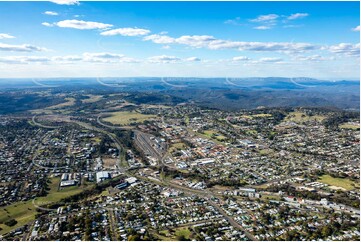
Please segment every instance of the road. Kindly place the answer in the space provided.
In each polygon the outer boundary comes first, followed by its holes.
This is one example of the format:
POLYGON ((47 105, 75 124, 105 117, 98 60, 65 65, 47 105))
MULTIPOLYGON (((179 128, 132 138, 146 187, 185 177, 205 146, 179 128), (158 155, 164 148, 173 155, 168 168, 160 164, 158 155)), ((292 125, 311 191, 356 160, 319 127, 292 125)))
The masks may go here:
POLYGON ((187 194, 196 195, 202 197, 206 197, 209 203, 215 208, 216 208, 231 225, 245 233, 248 239, 255 241, 257 240, 257 239, 237 222, 230 216, 226 214, 226 213, 219 205, 212 201, 212 198, 219 196, 220 195, 215 194, 210 191, 199 190, 193 189, 169 182, 161 181, 158 182, 154 180, 141 176, 134 174, 130 174, 140 180, 146 181, 147 182, 151 182, 156 184, 174 188, 175 189, 180 190, 187 194))
POLYGON ((54 126, 50 126, 44 125, 40 123, 39 124, 36 120, 36 116, 35 114, 32 118, 32 122, 37 126, 48 129, 55 129, 60 127, 54 126))
MULTIPOLYGON (((121 158, 119 155, 119 162, 117 166, 120 172, 126 174, 124 175, 133 176, 137 178, 137 179, 162 185, 167 187, 171 187, 182 191, 187 194, 198 195, 196 196, 206 197, 210 204, 219 211, 228 222, 237 229, 242 231, 246 235, 248 239, 253 240, 257 240, 252 234, 247 231, 239 224, 234 220, 234 218, 226 214, 226 212, 218 205, 211 199, 218 196, 210 191, 199 190, 193 189, 169 182, 162 181, 158 182, 136 174, 129 171, 127 167, 122 166, 121 158)), ((87 129, 92 130, 106 134, 114 141, 119 151, 122 149, 121 143, 118 139, 114 134, 99 128, 93 126, 87 123, 82 122, 68 119, 67 121, 70 122, 75 123, 82 127, 87 129)), ((149 146, 153 149, 148 142, 143 140, 145 146, 149 146)), ((156 153, 159 159, 163 158, 157 151, 156 153)), ((142 137, 142 135, 139 135, 139 131, 134 131, 136 133, 138 132, 138 136, 142 137)), ((109 128, 113 128, 115 127, 109 126, 104 126, 109 128)))

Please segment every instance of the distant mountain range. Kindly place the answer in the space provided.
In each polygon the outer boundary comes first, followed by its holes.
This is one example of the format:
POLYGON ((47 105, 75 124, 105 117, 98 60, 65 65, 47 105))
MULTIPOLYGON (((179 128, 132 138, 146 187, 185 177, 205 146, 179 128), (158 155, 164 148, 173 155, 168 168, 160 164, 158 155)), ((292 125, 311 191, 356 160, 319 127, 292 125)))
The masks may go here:
POLYGON ((0 91, 30 89, 52 89, 57 92, 67 91, 88 90, 95 92, 109 93, 116 92, 125 92, 158 93, 157 95, 169 95, 177 98, 176 100, 187 102, 193 102, 204 106, 216 108, 234 110, 242 108, 257 108, 258 106, 275 107, 284 107, 288 106, 293 107, 300 106, 319 107, 324 106, 359 110, 360 106, 360 80, 344 80, 334 81, 320 80, 309 78, 288 78, 278 77, 256 78, 187 78, 171 77, 167 78, 153 77, 139 77, 137 78, 69 78, 47 79, 0 79, 0 91))

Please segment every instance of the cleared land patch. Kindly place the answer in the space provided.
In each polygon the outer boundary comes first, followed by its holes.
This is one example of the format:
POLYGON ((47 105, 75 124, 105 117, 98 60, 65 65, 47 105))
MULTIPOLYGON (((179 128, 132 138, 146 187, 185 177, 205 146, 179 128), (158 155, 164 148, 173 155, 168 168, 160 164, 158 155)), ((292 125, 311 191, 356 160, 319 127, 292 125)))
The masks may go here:
POLYGON ((340 128, 347 129, 353 129, 355 130, 360 129, 360 125, 354 122, 350 123, 352 122, 347 122, 349 123, 344 123, 339 125, 340 128))
POLYGON ((70 98, 65 98, 66 102, 62 103, 52 106, 45 108, 46 109, 51 110, 56 109, 60 109, 65 107, 72 106, 74 105, 76 100, 75 98, 72 98, 68 97, 70 98))
POLYGON ((296 112, 290 112, 286 118, 284 119, 287 121, 292 121, 298 123, 310 121, 315 121, 319 122, 323 121, 326 117, 321 115, 313 115, 311 116, 306 114, 306 113, 298 111, 294 111, 296 112))
POLYGON ((90 95, 86 96, 90 98, 82 100, 82 103, 93 103, 99 101, 103 98, 101 95, 90 95))
POLYGON ((218 133, 216 132, 218 131, 212 130, 205 130, 203 133, 205 136, 211 139, 214 139, 221 142, 226 140, 226 137, 218 133))
POLYGON ((355 184, 355 182, 349 179, 345 178, 335 178, 329 175, 324 175, 320 177, 319 178, 318 182, 324 183, 330 185, 330 186, 341 187, 347 190, 351 190, 355 188, 353 184, 355 184))
POLYGON ((142 123, 147 120, 157 117, 158 116, 154 115, 143 114, 133 111, 126 111, 122 112, 115 112, 111 114, 111 116, 103 118, 104 121, 109 122, 113 124, 124 125, 128 125, 134 123, 142 123))

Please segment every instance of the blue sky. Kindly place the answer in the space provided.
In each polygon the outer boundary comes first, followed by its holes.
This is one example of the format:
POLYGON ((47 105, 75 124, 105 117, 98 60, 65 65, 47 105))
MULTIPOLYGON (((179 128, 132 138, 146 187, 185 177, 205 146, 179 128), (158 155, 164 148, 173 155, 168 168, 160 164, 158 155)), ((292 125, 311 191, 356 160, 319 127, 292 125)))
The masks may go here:
POLYGON ((358 2, 79 2, 72 0, 56 0, 52 2, 0 2, 0 77, 42 77, 171 76, 229 77, 272 76, 297 77, 303 76, 328 79, 359 79, 359 67, 360 11, 358 2))

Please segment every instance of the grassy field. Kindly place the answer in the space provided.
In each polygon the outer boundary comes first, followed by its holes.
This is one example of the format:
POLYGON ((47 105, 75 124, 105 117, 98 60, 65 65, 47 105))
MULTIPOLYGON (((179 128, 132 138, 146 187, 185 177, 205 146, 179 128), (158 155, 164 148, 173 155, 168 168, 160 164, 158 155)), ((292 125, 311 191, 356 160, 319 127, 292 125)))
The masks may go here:
POLYGON ((35 219, 36 212, 36 208, 34 204, 41 206, 41 204, 47 204, 59 201, 64 198, 80 193, 84 189, 81 187, 75 186, 62 189, 58 192, 58 186, 60 179, 59 177, 55 178, 52 178, 49 187, 50 189, 47 196, 43 197, 36 198, 33 205, 33 200, 22 202, 18 202, 0 209, 0 234, 4 234, 14 229, 22 226, 35 219), (10 227, 3 223, 11 219, 15 219, 18 223, 14 226, 10 227))
POLYGON ((217 133, 216 131, 212 130, 205 130, 204 133, 204 135, 208 137, 209 138, 213 138, 219 141, 223 141, 227 138, 226 137, 217 133))
POLYGON ((177 237, 180 236, 184 236, 185 239, 189 239, 189 237, 191 233, 191 231, 187 228, 177 228, 175 234, 177 237))
POLYGON ((51 110, 41 109, 38 109, 34 110, 29 111, 33 114, 44 114, 49 115, 53 114, 53 111, 51 110))
POLYGON ((264 150, 259 150, 260 155, 270 155, 274 153, 275 152, 271 149, 262 149, 264 150))
POLYGON ((86 95, 90 98, 82 100, 82 103, 91 103, 99 101, 104 97, 100 95, 86 95))
POLYGON ((264 200, 275 200, 280 201, 281 199, 282 198, 278 195, 273 195, 266 194, 262 195, 261 199, 264 200))
POLYGON ((185 117, 185 123, 188 125, 190 121, 190 119, 188 115, 185 117))
POLYGON ((100 143, 101 142, 101 138, 99 137, 93 137, 95 138, 91 138, 90 140, 96 142, 96 143, 100 143))
POLYGON ((255 185, 251 187, 253 187, 257 189, 265 189, 269 187, 269 184, 263 184, 259 185, 255 185))
POLYGON ((358 124, 352 123, 344 123, 340 125, 339 124, 339 128, 348 129, 356 129, 354 130, 360 129, 360 126, 358 124))
POLYGON ((257 118, 268 117, 272 117, 272 115, 270 114, 256 114, 252 115, 253 118, 257 118))
POLYGON ((35 219, 35 215, 36 213, 35 208, 30 200, 25 202, 18 202, 12 205, 4 207, 0 209, 0 233, 1 235, 6 233, 31 221, 35 219), (16 219, 17 223, 15 226, 11 227, 8 226, 3 223, 13 218, 16 219))
POLYGON ((133 112, 126 111, 128 112, 116 112, 112 113, 110 117, 108 117, 104 118, 104 121, 111 122, 109 123, 123 125, 127 125, 134 122, 139 123, 141 123, 149 119, 154 118, 157 116, 155 115, 150 115, 142 114, 137 112, 131 111, 133 112))
POLYGON ((163 230, 161 231, 159 231, 159 233, 154 232, 156 231, 152 231, 152 234, 156 236, 157 238, 158 236, 158 240, 161 241, 173 241, 175 240, 173 236, 171 236, 168 230, 163 230))
POLYGON ((241 118, 252 119, 257 118, 261 118, 272 117, 272 115, 270 114, 256 114, 252 115, 244 115, 240 116, 241 118))
POLYGON ((295 111, 297 112, 290 112, 286 118, 284 119, 287 121, 292 121, 298 123, 300 123, 310 121, 316 121, 320 122, 324 120, 327 117, 319 115, 309 116, 303 112, 295 111))
POLYGON ((330 185, 330 186, 334 186, 341 187, 347 190, 351 190, 355 188, 353 184, 355 184, 356 183, 346 178, 336 178, 332 177, 329 175, 324 175, 320 177, 319 178, 318 182, 324 183, 330 185))
POLYGON ((183 236, 186 240, 190 240, 191 231, 186 227, 181 227, 179 228, 175 228, 174 231, 176 232, 170 232, 169 230, 165 230, 159 231, 159 234, 154 231, 153 234, 161 241, 177 241, 177 238, 183 236))
POLYGON ((46 109, 50 110, 49 109, 51 110, 56 109, 60 109, 65 107, 72 106, 74 105, 76 100, 74 99, 76 98, 65 98, 66 102, 51 106, 46 108, 46 109))
POLYGON ((216 138, 216 139, 220 140, 224 140, 226 137, 217 133, 216 131, 212 130, 207 130, 203 132, 205 133, 205 134, 210 137, 215 136, 216 138))
MULTIPOLYGON (((213 138, 209 135, 208 135, 205 133, 196 132, 196 133, 192 131, 190 132, 193 133, 197 136, 201 138, 210 140, 216 143, 216 144, 223 145, 225 144, 217 139, 213 138)), ((190 129, 187 130, 190 131, 190 129)))
POLYGON ((180 142, 178 143, 176 143, 172 144, 169 150, 170 152, 174 152, 176 150, 181 149, 185 149, 187 147, 184 143, 180 142))

